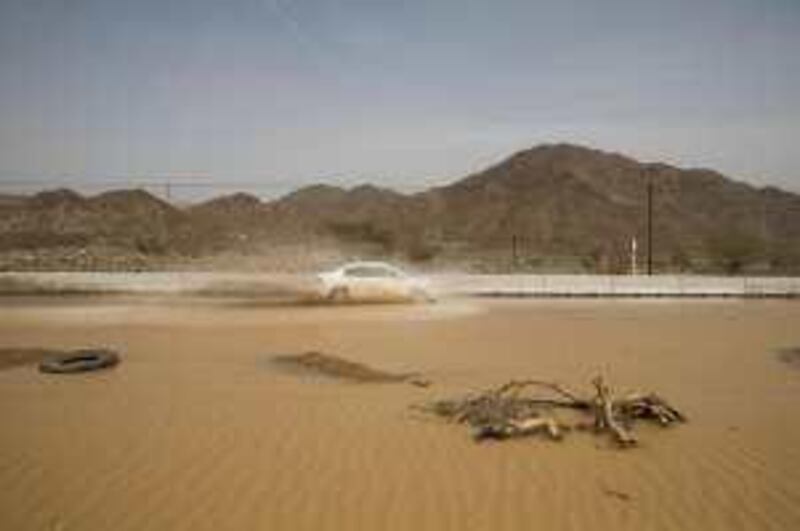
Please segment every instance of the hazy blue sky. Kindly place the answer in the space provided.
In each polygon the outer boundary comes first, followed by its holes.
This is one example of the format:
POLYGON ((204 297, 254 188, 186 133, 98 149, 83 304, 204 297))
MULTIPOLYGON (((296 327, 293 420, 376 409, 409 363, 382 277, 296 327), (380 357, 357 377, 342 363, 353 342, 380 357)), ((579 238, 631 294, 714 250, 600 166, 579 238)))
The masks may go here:
POLYGON ((366 181, 407 190, 451 180, 539 142, 570 141, 680 165, 713 167, 737 178, 800 190, 800 0, 575 0, 543 2, 532 0, 389 0, 0 0, 0 184, 45 178, 56 185, 74 179, 139 179, 148 176, 232 184, 260 183, 259 193, 270 196, 309 182, 349 183, 366 181))

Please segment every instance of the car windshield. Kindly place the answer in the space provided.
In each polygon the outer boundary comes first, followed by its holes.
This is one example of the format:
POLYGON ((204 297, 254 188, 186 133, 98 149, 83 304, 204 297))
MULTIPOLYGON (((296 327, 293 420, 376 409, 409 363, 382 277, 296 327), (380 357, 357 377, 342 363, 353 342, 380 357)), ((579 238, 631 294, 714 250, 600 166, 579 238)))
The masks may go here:
POLYGON ((345 270, 345 276, 364 278, 395 278, 400 276, 398 272, 389 268, 382 266, 355 266, 345 270))

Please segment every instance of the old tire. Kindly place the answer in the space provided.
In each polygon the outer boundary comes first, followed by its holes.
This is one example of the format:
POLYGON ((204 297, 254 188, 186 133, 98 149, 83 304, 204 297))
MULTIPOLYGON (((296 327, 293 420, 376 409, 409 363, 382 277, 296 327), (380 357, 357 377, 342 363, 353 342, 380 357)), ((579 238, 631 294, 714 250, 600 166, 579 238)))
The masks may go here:
POLYGON ((65 354, 49 357, 42 361, 39 365, 39 372, 61 374, 78 373, 99 370, 113 367, 119 363, 119 356, 113 351, 106 349, 78 349, 65 354))

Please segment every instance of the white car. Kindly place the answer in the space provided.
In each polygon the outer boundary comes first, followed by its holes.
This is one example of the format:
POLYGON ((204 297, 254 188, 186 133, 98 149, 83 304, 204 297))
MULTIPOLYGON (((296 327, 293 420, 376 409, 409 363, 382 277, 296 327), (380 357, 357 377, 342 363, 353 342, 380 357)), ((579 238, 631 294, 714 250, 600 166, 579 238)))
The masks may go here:
POLYGON ((391 265, 381 262, 352 262, 332 271, 319 274, 321 296, 330 301, 339 302, 355 300, 381 300, 386 301, 409 300, 421 300, 431 302, 433 298, 430 292, 428 282, 424 279, 412 276, 391 265))

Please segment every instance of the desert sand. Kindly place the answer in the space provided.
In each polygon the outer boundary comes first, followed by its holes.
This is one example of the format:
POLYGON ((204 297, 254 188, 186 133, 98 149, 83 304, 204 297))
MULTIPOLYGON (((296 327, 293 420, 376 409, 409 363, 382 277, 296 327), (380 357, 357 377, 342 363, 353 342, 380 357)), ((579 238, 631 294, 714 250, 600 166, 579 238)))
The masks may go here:
POLYGON ((447 300, 431 306, 274 307, 252 301, 10 298, 0 300, 0 346, 70 348, 97 344, 119 349, 124 361, 112 370, 81 375, 44 375, 28 364, 0 370, 0 530, 405 529, 434 530, 591 529, 707 530, 800 529, 800 370, 777 356, 777 349, 800 346, 800 304, 791 301, 587 300, 527 301, 447 300), (512 377, 536 377, 580 388, 599 372, 618 390, 645 389, 662 393, 690 417, 690 423, 672 428, 639 427, 641 446, 621 452, 605 439, 576 432, 560 443, 534 438, 476 445, 465 429, 419 415, 409 405, 502 383, 512 377), (353 383, 277 370, 272 355, 320 350, 387 371, 424 373, 434 384, 426 389, 402 383, 353 383))

